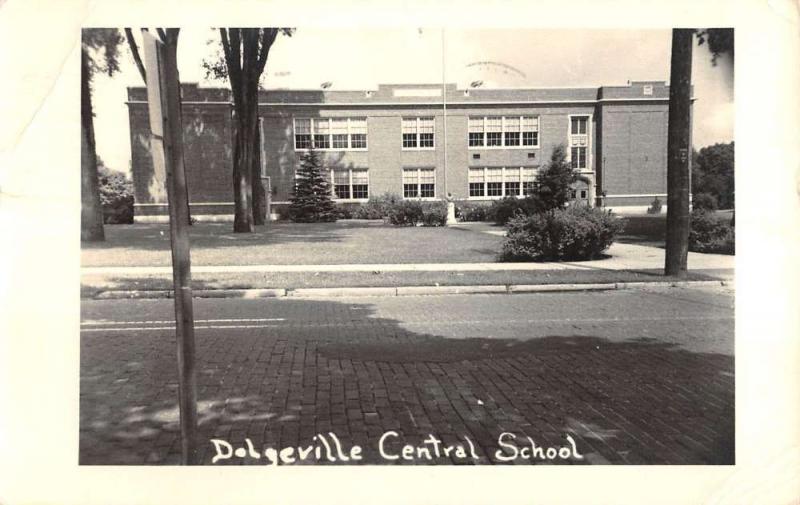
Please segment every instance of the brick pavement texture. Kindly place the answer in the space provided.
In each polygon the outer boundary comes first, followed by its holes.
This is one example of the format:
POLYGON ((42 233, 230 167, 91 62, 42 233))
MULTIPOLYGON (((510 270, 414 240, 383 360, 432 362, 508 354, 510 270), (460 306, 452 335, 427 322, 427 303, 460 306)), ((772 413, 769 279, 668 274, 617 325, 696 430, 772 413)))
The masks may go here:
MULTIPOLYGON (((495 338, 443 338, 433 330, 425 333, 423 323, 412 324, 413 332, 393 318, 377 317, 366 302, 281 301, 276 310, 288 321, 258 328, 224 329, 197 333, 199 445, 197 462, 210 465, 216 452, 211 439, 229 440, 233 448, 244 447, 248 438, 261 458, 231 456, 215 464, 266 464, 264 449, 315 445, 324 448, 318 434, 334 433, 345 449, 359 444, 365 464, 589 464, 734 464, 734 358, 726 353, 696 352, 647 336, 643 326, 618 326, 627 338, 612 340, 584 331, 566 333, 567 326, 544 328, 554 333, 527 339, 495 338), (451 453, 428 459, 423 451, 413 459, 386 460, 378 450, 379 438, 389 430, 397 433, 386 439, 385 452, 401 456, 403 444, 433 448, 424 442, 430 435, 455 448, 473 446, 478 459, 451 453), (583 458, 530 458, 498 443, 503 432, 521 449, 530 437, 538 447, 570 447, 568 435, 583 458)), ((134 333, 127 331, 82 333, 81 341, 80 416, 80 464, 176 464, 180 461, 174 334, 170 329, 134 333)), ((697 330, 727 333, 732 342, 733 320, 697 330)), ((322 454, 295 464, 333 464, 322 454)))

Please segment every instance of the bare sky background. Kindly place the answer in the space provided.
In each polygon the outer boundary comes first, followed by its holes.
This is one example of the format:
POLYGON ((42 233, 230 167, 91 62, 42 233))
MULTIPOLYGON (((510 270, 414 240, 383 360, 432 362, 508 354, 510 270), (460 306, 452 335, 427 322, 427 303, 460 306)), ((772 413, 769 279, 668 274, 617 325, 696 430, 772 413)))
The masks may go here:
MULTIPOLYGON (((323 82, 333 83, 331 89, 372 89, 381 83, 440 83, 444 79, 464 88, 477 79, 483 81, 483 87, 555 87, 625 85, 628 80, 669 80, 671 30, 598 30, 446 29, 443 36, 440 28, 378 29, 306 29, 299 27, 291 38, 279 36, 271 51, 262 83, 265 88, 290 88, 319 89, 323 82)), ((695 148, 733 140, 734 122, 733 84, 733 64, 728 56, 720 57, 714 67, 706 46, 694 46, 693 79, 696 97, 693 130, 695 148)), ((129 171, 130 151, 125 87, 144 85, 125 46, 122 57, 122 72, 113 77, 97 76, 94 83, 95 124, 98 153, 111 169, 129 171)), ((199 82, 205 86, 227 86, 227 82, 207 81, 201 62, 215 53, 219 38, 216 30, 189 28, 181 31, 178 53, 180 74, 182 82, 199 82)))

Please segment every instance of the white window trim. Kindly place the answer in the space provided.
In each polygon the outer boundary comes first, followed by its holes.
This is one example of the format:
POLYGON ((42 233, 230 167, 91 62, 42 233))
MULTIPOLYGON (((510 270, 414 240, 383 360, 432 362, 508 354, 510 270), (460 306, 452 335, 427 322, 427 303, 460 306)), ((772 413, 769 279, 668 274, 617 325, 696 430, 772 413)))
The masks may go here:
POLYGON ((406 151, 430 151, 436 149, 436 140, 437 136, 436 131, 436 124, 435 117, 427 116, 421 117, 401 117, 401 150, 406 151), (434 130, 433 135, 434 145, 431 147, 420 147, 420 127, 421 119, 427 119, 430 118, 433 122, 433 126, 434 130), (412 119, 416 119, 415 136, 416 134, 417 147, 403 147, 403 139, 402 122, 405 120, 410 120, 412 119))
POLYGON ((401 176, 401 194, 403 200, 426 201, 433 201, 437 200, 436 193, 437 182, 436 173, 436 167, 404 167, 401 171, 416 171, 416 185, 418 194, 421 193, 421 172, 424 170, 429 170, 433 172, 434 176, 434 197, 405 197, 405 182, 403 182, 401 176))
MULTIPOLYGON (((492 117, 501 117, 501 141, 505 144, 505 128, 506 118, 518 117, 514 115, 506 115, 502 116, 483 116, 483 146, 469 146, 469 123, 467 130, 467 144, 468 150, 523 150, 540 149, 541 143, 541 115, 522 115, 518 116, 520 121, 520 126, 517 132, 520 133, 520 144, 524 141, 522 139, 523 133, 522 126, 524 118, 529 117, 533 117, 537 119, 537 141, 536 145, 517 145, 508 146, 504 145, 498 146, 487 146, 487 118, 492 117)), ((470 118, 477 119, 482 116, 468 116, 468 123, 470 118)))
POLYGON ((513 167, 468 167, 467 200, 486 201, 499 200, 508 196, 513 196, 520 198, 524 198, 524 183, 523 178, 524 168, 534 169, 534 181, 538 174, 538 167, 530 166, 513 167), (478 169, 483 168, 483 174, 484 196, 469 196, 469 171, 478 169), (501 182, 502 194, 498 196, 494 195, 491 196, 487 195, 488 191, 488 168, 501 168, 501 182), (510 195, 506 195, 506 172, 518 172, 520 188, 518 194, 510 195))
POLYGON ((363 171, 367 172, 368 182, 367 180, 368 196, 370 192, 369 169, 367 168, 347 168, 349 192, 351 198, 341 199, 336 197, 335 188, 336 187, 334 172, 337 171, 343 171, 346 169, 341 169, 329 168, 331 185, 332 200, 336 202, 359 202, 363 203, 368 201, 370 197, 364 198, 352 198, 353 190, 353 171, 363 171))
POLYGON ((567 137, 567 147, 566 158, 571 167, 571 142, 572 138, 571 125, 573 117, 583 117, 587 118, 587 130, 586 134, 587 140, 586 151, 587 149, 586 160, 586 167, 574 169, 582 173, 593 173, 593 160, 592 137, 592 130, 593 114, 589 113, 584 114, 568 114, 567 137))
POLYGON ((315 130, 314 126, 316 121, 328 120, 328 142, 331 147, 327 148, 314 148, 314 150, 320 152, 359 151, 363 152, 368 151, 369 141, 369 135, 365 134, 367 137, 367 147, 361 148, 355 148, 351 147, 351 120, 358 119, 363 119, 368 124, 367 116, 363 117, 309 117, 293 117, 292 143, 295 152, 305 153, 311 149, 305 148, 297 148, 296 137, 296 120, 310 120, 310 132, 312 144, 313 145, 315 130), (333 148, 332 119, 347 119, 347 138, 348 148, 333 148))

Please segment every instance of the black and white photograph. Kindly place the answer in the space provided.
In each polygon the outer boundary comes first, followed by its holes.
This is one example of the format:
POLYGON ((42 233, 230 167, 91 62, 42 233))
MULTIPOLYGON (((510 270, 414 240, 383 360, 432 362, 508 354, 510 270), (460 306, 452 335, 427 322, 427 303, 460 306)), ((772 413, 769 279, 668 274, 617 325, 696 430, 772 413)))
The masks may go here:
POLYGON ((735 235, 733 108, 734 30, 512 30, 421 28, 348 31, 300 28, 145 29, 85 28, 82 33, 82 150, 80 464, 442 465, 493 464, 731 465, 735 463, 734 280, 735 235), (319 60, 322 46, 335 58, 319 60))
POLYGON ((339 504, 631 503, 794 504, 800 500, 800 321, 797 317, 800 241, 800 131, 793 126, 800 111, 800 12, 790 0, 645 4, 637 2, 422 2, 204 1, 0 0, 0 238, 0 504, 322 503, 339 504))

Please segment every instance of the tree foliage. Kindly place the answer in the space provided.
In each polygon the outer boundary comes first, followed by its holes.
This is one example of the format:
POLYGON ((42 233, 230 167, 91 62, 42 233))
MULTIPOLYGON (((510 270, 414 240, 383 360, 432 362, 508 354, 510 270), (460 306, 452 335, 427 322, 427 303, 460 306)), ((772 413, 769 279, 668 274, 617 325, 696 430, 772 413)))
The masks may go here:
POLYGON ((295 188, 290 199, 289 214, 291 220, 298 222, 331 222, 336 220, 336 209, 331 197, 331 186, 328 180, 322 174, 323 167, 320 159, 316 151, 310 150, 301 157, 300 166, 297 170, 295 188))
POLYGON ((697 34, 699 46, 707 43, 712 56, 712 64, 715 65, 719 56, 723 54, 729 54, 733 59, 734 55, 734 30, 731 28, 710 28, 706 29, 698 30, 697 34))
POLYGON ((727 209, 734 207, 734 167, 735 163, 734 148, 734 142, 725 144, 719 143, 702 148, 697 154, 692 167, 692 192, 696 194, 707 193, 715 197, 720 208, 727 209))
POLYGON ((553 149, 550 160, 543 171, 539 174, 530 196, 536 201, 537 211, 545 211, 563 208, 570 199, 571 191, 571 185, 576 181, 577 177, 566 157, 566 153, 564 145, 558 145, 553 149))

